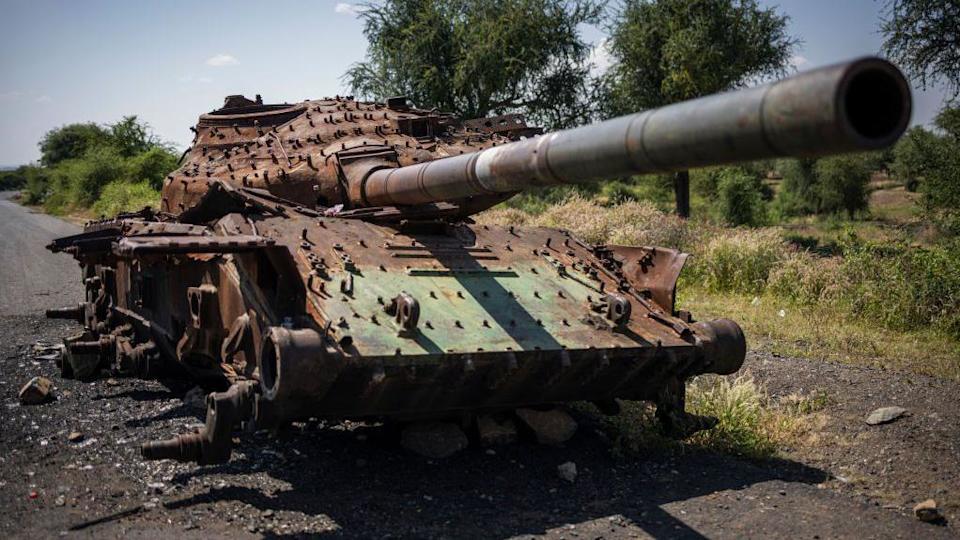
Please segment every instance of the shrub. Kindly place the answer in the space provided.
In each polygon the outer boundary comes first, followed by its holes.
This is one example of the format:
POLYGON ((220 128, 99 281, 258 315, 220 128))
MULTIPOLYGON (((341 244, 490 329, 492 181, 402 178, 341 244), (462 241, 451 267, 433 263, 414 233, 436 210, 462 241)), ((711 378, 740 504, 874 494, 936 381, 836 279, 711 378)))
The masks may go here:
POLYGON ((956 338, 960 338, 960 242, 956 241, 945 245, 928 248, 918 248, 901 245, 890 247, 854 241, 845 246, 842 269, 846 282, 845 299, 853 313, 864 318, 875 320, 888 327, 907 330, 934 327, 956 338))
POLYGON ((102 190, 107 184, 125 178, 127 171, 127 163, 113 147, 99 147, 92 150, 81 160, 72 160, 62 163, 58 168, 64 168, 65 181, 69 187, 71 202, 79 206, 88 207, 98 199, 102 190))
POLYGON ((765 219, 765 209, 761 193, 762 182, 760 177, 748 174, 741 170, 729 168, 721 170, 717 175, 718 179, 717 190, 718 194, 720 215, 725 222, 734 226, 744 225, 753 226, 760 225, 765 219))
POLYGON ((95 148, 109 144, 111 136, 108 130, 94 123, 77 123, 65 125, 47 132, 39 143, 41 154, 41 163, 45 166, 49 167, 70 159, 79 159, 95 148))
POLYGON ((817 191, 817 180, 815 172, 816 159, 784 159, 777 164, 783 178, 780 190, 775 200, 775 211, 782 216, 795 216, 819 212, 820 206, 819 195, 817 191))
POLYGON ((157 146, 137 155, 129 160, 129 178, 131 182, 147 182, 154 190, 160 190, 164 179, 171 172, 177 168, 178 156, 165 148, 157 146))
POLYGON ((24 170, 25 183, 22 192, 22 199, 25 204, 38 204, 42 203, 46 196, 49 189, 50 179, 48 172, 44 169, 40 167, 31 166, 24 170))
POLYGON ((766 292, 798 304, 811 304, 834 301, 842 297, 846 288, 846 277, 840 270, 840 259, 836 257, 823 258, 804 251, 789 253, 771 272, 768 278, 766 292))
POLYGON ((960 176, 960 141, 943 137, 931 155, 921 188, 923 195, 923 203, 927 216, 938 223, 945 232, 954 235, 960 235, 960 176))
POLYGON ((749 293, 759 293, 764 290, 772 269, 788 256, 789 250, 775 229, 741 229, 712 237, 701 250, 695 252, 688 269, 685 273, 687 279, 697 281, 709 290, 717 292, 727 291, 749 293))
POLYGON ((936 148, 939 143, 938 136, 921 126, 915 126, 906 132, 897 143, 893 150, 894 159, 890 169, 893 177, 903 183, 908 191, 916 191, 921 180, 927 173, 936 148))
POLYGON ((22 166, 15 169, 0 171, 0 191, 19 189, 25 185, 26 181, 25 170, 28 166, 22 166))
POLYGON ((148 205, 157 209, 160 198, 160 192, 146 182, 130 183, 123 181, 115 181, 105 186, 100 196, 91 209, 98 215, 112 216, 122 212, 127 212, 139 210, 148 205))
POLYGON ((845 211, 852 220, 857 212, 868 208, 868 193, 866 188, 871 176, 871 172, 862 156, 856 155, 847 155, 829 157, 818 161, 815 167, 815 171, 817 178, 820 203, 820 211, 835 213, 845 211))

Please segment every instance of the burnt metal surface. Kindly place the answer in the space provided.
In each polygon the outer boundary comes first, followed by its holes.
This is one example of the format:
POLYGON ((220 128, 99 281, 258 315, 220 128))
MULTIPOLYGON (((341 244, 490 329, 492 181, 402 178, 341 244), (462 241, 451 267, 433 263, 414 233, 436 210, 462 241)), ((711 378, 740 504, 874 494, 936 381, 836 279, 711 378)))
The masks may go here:
POLYGON ((687 255, 666 248, 589 245, 563 229, 480 226, 468 218, 529 186, 778 155, 820 154, 889 145, 902 132, 909 114, 909 96, 897 70, 881 60, 868 59, 812 72, 765 87, 717 96, 544 136, 517 115, 462 121, 448 114, 414 108, 401 96, 382 104, 341 97, 269 106, 260 100, 228 95, 223 108, 200 117, 193 146, 164 184, 161 207, 89 223, 81 234, 55 240, 48 248, 73 255, 81 264, 86 295, 77 305, 48 311, 48 316, 76 320, 84 329, 64 341, 63 376, 89 378, 105 372, 138 377, 188 377, 209 389, 207 422, 200 432, 142 446, 144 457, 213 463, 228 460, 234 428, 274 428, 302 419, 470 420, 482 413, 507 413, 521 407, 545 407, 576 400, 591 400, 615 414, 617 399, 654 401, 664 428, 680 437, 713 424, 684 412, 684 381, 698 373, 734 373, 743 362, 747 343, 737 323, 727 320, 699 322, 675 308, 675 287, 687 255), (882 119, 864 120, 865 110, 882 119))

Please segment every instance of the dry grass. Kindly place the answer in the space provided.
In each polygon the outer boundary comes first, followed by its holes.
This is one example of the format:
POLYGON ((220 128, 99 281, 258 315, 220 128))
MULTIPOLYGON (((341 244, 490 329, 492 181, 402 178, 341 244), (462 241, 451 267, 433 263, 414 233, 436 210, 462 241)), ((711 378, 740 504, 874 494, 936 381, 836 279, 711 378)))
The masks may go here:
POLYGON ((749 348, 790 356, 825 360, 903 370, 960 381, 960 344, 940 334, 930 331, 896 331, 863 321, 853 319, 846 313, 828 303, 803 306, 799 306, 770 295, 754 296, 712 293, 708 291, 687 288, 680 290, 678 305, 695 313, 702 319, 721 317, 733 318, 742 326, 747 337, 749 348))
MULTIPOLYGON (((764 459, 776 455, 779 448, 800 446, 815 438, 815 428, 823 423, 823 409, 828 402, 822 393, 806 396, 794 395, 778 400, 771 399, 763 388, 747 373, 734 377, 701 376, 690 382, 687 389, 687 406, 690 413, 716 417, 719 421, 717 427, 697 433, 682 443, 664 437, 654 417, 655 407, 649 403, 635 402, 623 402, 621 415, 613 417, 600 417, 600 424, 613 442, 613 451, 618 454, 642 454, 653 450, 695 448, 732 454, 755 459, 764 459)), ((587 406, 580 406, 586 412, 594 412, 587 406)))

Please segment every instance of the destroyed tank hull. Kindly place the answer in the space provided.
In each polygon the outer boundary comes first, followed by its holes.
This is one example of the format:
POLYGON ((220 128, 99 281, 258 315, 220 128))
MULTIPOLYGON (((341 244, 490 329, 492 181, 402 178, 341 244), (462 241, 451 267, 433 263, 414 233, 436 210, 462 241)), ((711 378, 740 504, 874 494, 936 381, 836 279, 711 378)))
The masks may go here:
POLYGON ((215 463, 228 460, 235 427, 274 428, 303 419, 459 420, 578 401, 593 401, 605 412, 616 413, 618 400, 652 400, 667 431, 682 437, 714 422, 684 412, 684 381, 701 373, 736 373, 745 358, 746 341, 740 327, 728 319, 700 322, 675 307, 675 286, 687 256, 667 248, 590 245, 560 229, 478 225, 468 217, 529 186, 576 182, 618 175, 783 155, 814 155, 887 146, 903 131, 909 117, 909 93, 900 73, 884 61, 869 59, 815 71, 762 88, 721 95, 545 136, 512 115, 473 122, 413 108, 397 97, 382 105, 339 98, 276 106, 230 96, 224 108, 200 118, 195 143, 164 187, 162 207, 88 224, 81 234, 56 240, 49 248, 72 254, 81 262, 87 294, 79 306, 48 311, 48 316, 74 319, 85 326, 82 334, 67 339, 62 373, 86 379, 102 372, 143 377, 187 376, 210 389, 206 426, 198 432, 142 446, 144 457, 215 463), (861 98, 876 94, 870 110, 884 118, 863 117, 861 98))

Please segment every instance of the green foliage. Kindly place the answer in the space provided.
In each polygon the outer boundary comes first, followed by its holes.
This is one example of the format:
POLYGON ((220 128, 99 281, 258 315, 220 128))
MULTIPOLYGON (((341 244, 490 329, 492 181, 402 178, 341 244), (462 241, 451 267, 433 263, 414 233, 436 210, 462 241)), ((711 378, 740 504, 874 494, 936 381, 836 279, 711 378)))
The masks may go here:
POLYGON ((861 155, 843 155, 829 157, 818 161, 815 167, 815 172, 818 183, 819 209, 821 212, 836 213, 843 211, 847 212, 849 218, 853 219, 856 213, 867 208, 868 204, 868 198, 867 185, 870 180, 872 170, 861 155))
POLYGON ((41 151, 41 161, 42 165, 49 167, 69 159, 80 159, 89 151, 97 147, 108 144, 111 138, 110 130, 93 123, 77 123, 63 126, 46 133, 39 143, 41 151))
POLYGON ((590 46, 580 37, 578 25, 597 22, 601 9, 591 0, 502 0, 480 1, 440 0, 387 0, 370 6, 361 15, 368 44, 367 59, 351 66, 343 78, 358 95, 379 99, 395 95, 406 95, 422 108, 436 107, 469 118, 516 111, 526 113, 531 120, 554 129, 581 122, 589 113, 588 82, 590 46))
POLYGON ((893 177, 902 182, 908 191, 916 191, 922 179, 928 173, 930 165, 934 162, 935 153, 940 142, 935 134, 921 126, 915 126, 907 131, 896 144, 893 150, 894 159, 890 169, 893 177))
POLYGON ((152 133, 148 124, 139 122, 136 115, 124 116, 120 121, 109 126, 111 139, 109 144, 117 150, 122 157, 132 157, 158 147, 162 146, 160 140, 152 133))
POLYGON ((25 183, 21 192, 23 202, 27 204, 38 204, 42 203, 48 192, 50 178, 48 172, 45 168, 34 166, 29 166, 25 171, 25 183))
POLYGON ((782 216, 795 216, 814 213, 818 212, 820 207, 815 170, 816 160, 810 159, 785 159, 779 161, 778 168, 783 178, 780 190, 775 200, 774 207, 776 212, 782 216))
POLYGON ((33 166, 25 165, 12 170, 0 171, 0 191, 20 189, 26 185, 27 179, 27 171, 33 166))
POLYGON ((165 147, 155 146, 129 159, 129 179, 133 182, 146 182, 155 190, 160 190, 166 176, 177 167, 179 157, 165 147))
POLYGON ((886 326, 899 329, 917 329, 932 326, 960 340, 960 242, 956 241, 929 248, 919 248, 902 245, 891 246, 866 243, 854 239, 845 247, 842 268, 847 286, 842 297, 849 305, 852 312, 862 317, 878 320, 886 326))
POLYGON ((877 153, 834 156, 819 160, 805 159, 787 159, 780 162, 779 167, 784 179, 774 205, 774 212, 783 217, 813 214, 846 212, 851 220, 858 211, 865 210, 868 204, 868 194, 867 187, 873 170, 882 163, 883 156, 877 153))
POLYGON ((762 181, 758 176, 752 175, 741 169, 733 168, 725 168, 717 172, 717 190, 720 214, 723 220, 730 225, 735 226, 743 225, 754 226, 762 224, 766 218, 766 213, 762 195, 763 186, 762 181))
POLYGON ((93 204, 92 209, 96 215, 112 216, 122 212, 130 212, 139 210, 146 206, 157 207, 160 199, 160 192, 147 182, 130 183, 122 181, 116 181, 106 185, 97 201, 93 204))
POLYGON ((613 64, 601 82, 606 95, 604 111, 608 115, 624 114, 710 94, 745 85, 751 81, 767 76, 784 74, 797 41, 786 34, 787 17, 770 8, 761 8, 755 0, 627 0, 611 24, 609 46, 613 64))
POLYGON ((886 14, 880 29, 884 36, 883 52, 920 83, 923 88, 941 82, 946 83, 956 98, 960 93, 960 23, 960 0, 888 0, 886 4, 886 14))
POLYGON ((938 114, 935 120, 936 125, 947 135, 956 140, 960 140, 960 107, 944 107, 938 114))
POLYGON ((960 180, 960 141, 949 137, 942 137, 932 153, 921 188, 925 210, 928 217, 938 223, 945 232, 955 236, 960 234, 960 180))
POLYGON ((24 199, 28 204, 42 204, 51 213, 62 213, 89 208, 94 205, 102 212, 119 208, 130 209, 130 205, 153 199, 168 174, 177 167, 178 157, 169 145, 163 144, 151 131, 148 125, 138 121, 136 116, 127 116, 116 123, 103 127, 92 124, 72 124, 49 131, 41 144, 44 154, 45 167, 32 169, 25 180, 24 199), (109 193, 103 193, 108 185, 112 186, 109 193), (151 193, 144 190, 143 186, 147 186, 151 193))
POLYGON ((83 159, 71 160, 62 164, 60 168, 64 168, 69 162, 70 168, 62 172, 66 175, 66 182, 72 192, 72 199, 78 206, 87 207, 95 203, 105 185, 122 178, 126 171, 125 162, 117 149, 109 146, 96 148, 88 152, 83 159))

